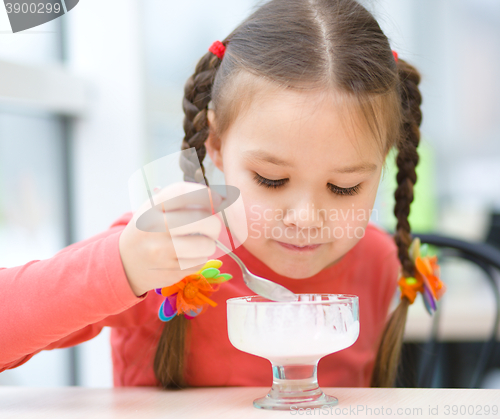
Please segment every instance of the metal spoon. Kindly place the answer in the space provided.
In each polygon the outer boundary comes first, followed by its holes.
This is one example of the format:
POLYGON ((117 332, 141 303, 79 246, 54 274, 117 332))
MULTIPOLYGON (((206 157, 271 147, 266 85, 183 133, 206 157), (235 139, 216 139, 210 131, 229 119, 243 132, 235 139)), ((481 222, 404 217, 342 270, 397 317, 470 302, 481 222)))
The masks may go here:
POLYGON ((242 270, 243 279, 248 288, 259 295, 270 300, 284 302, 298 301, 297 295, 286 288, 269 280, 263 278, 253 274, 249 271, 241 259, 219 241, 215 239, 216 246, 222 250, 235 260, 242 270))

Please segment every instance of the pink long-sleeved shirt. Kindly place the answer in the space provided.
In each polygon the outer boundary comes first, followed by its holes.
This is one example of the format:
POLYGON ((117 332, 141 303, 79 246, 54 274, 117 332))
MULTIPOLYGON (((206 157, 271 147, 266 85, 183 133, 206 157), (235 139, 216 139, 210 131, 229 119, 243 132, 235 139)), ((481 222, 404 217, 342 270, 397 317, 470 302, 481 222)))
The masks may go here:
MULTIPOLYGON (((73 346, 93 338, 106 326, 112 327, 111 338, 114 386, 154 386, 159 384, 155 377, 152 366, 158 340, 164 325, 158 318, 157 313, 163 299, 153 291, 137 298, 131 289, 124 271, 119 252, 118 242, 120 234, 133 215, 129 211, 112 224, 109 230, 65 248, 50 259, 32 261, 22 266, 0 270, 0 372, 23 364, 40 351, 73 346)), ((359 295, 360 334, 358 339, 350 348, 324 357, 318 366, 318 379, 321 386, 369 387, 378 343, 397 284, 399 265, 396 246, 390 236, 370 223, 363 238, 336 264, 305 280, 297 280, 278 275, 241 246, 235 252, 246 264, 253 273, 277 282, 297 293, 337 293, 359 295)), ((225 301, 229 298, 253 294, 244 284, 238 266, 229 256, 222 256, 222 271, 233 275, 233 279, 225 283, 210 298, 219 304, 191 321, 191 341, 187 358, 186 381, 191 386, 269 386, 273 383, 269 361, 237 350, 230 343, 227 334, 226 311, 225 301)))

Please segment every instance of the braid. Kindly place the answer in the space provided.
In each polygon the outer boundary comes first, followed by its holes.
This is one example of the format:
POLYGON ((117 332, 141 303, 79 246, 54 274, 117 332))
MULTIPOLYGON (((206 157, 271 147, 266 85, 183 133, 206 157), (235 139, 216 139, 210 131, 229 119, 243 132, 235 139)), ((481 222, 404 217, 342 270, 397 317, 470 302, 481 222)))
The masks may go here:
MULTIPOLYGON (((200 167, 189 159, 182 152, 180 160, 180 166, 184 173, 184 181, 208 184, 205 174, 205 170, 202 162, 206 154, 205 143, 208 136, 208 130, 207 111, 211 96, 212 85, 221 61, 214 53, 209 52, 200 59, 195 69, 195 73, 188 79, 185 85, 183 104, 183 108, 185 115, 183 126, 185 134, 182 144, 182 150, 195 147, 200 167)), ((154 366, 155 375, 163 387, 171 389, 187 387, 184 375, 186 339, 188 335, 188 321, 182 316, 177 316, 164 325, 159 341, 154 361, 154 366)))
POLYGON ((184 180, 193 182, 202 183, 203 179, 208 186, 208 182, 205 176, 205 170, 202 162, 206 154, 206 149, 204 144, 208 136, 208 126, 207 115, 208 105, 212 97, 211 92, 216 73, 220 65, 221 61, 217 56, 208 51, 200 60, 195 68, 195 72, 187 81, 185 85, 183 103, 183 108, 185 115, 183 125, 185 134, 182 144, 182 151, 194 147, 196 151, 201 170, 197 169, 197 165, 185 158, 181 156, 180 166, 184 173, 184 180))
MULTIPOLYGON (((422 114, 420 109, 421 95, 418 86, 421 76, 415 68, 402 60, 398 61, 398 70, 401 87, 401 95, 402 117, 401 134, 398 144, 397 164, 398 168, 397 179, 398 186, 395 192, 395 206, 394 213, 397 218, 396 232, 394 238, 398 248, 398 256, 401 263, 404 276, 414 276, 414 266, 409 256, 408 251, 411 241, 411 233, 408 218, 410 211, 410 205, 413 200, 413 188, 417 179, 415 169, 419 159, 417 148, 420 138, 420 132, 419 127, 422 120, 422 114)), ((371 381, 371 387, 392 387, 395 382, 403 340, 408 308, 410 304, 409 299, 403 298, 398 306, 392 314, 384 329, 376 359, 371 381)))
POLYGON ((415 169, 419 160, 417 149, 420 138, 419 128, 422 118, 422 114, 420 109, 421 97, 418 87, 420 76, 416 69, 403 61, 399 63, 398 68, 402 86, 401 93, 403 117, 401 140, 398 145, 397 164, 398 168, 397 179, 398 186, 395 192, 395 204, 394 213, 397 219, 395 241, 398 247, 398 255, 402 265, 404 276, 414 276, 414 266, 408 254, 408 249, 411 243, 411 236, 408 218, 410 211, 410 205, 414 198, 413 189, 417 179, 415 169))

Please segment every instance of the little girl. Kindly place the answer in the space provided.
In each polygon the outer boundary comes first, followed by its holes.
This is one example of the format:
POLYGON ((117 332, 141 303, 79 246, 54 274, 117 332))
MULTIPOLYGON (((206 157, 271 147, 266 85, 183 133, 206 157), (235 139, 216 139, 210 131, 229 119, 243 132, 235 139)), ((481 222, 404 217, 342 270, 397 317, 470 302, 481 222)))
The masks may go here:
MULTIPOLYGON (((411 238, 408 218, 413 192, 421 116, 418 71, 392 53, 387 39, 370 13, 354 0, 272 0, 262 5, 221 43, 215 43, 199 62, 186 84, 183 108, 185 113, 183 149, 195 147, 201 165, 207 152, 226 178, 226 183, 240 189, 249 223, 249 238, 235 252, 253 273, 283 285, 296 293, 342 293, 359 295, 361 335, 351 348, 324 357, 317 368, 320 386, 393 386, 409 300, 404 297, 388 322, 386 316, 400 276, 411 277, 415 269, 408 253, 411 238), (385 158, 392 147, 399 149, 395 214, 398 220, 394 240, 369 222, 385 158)), ((105 325, 110 327, 115 386, 160 385, 165 387, 202 386, 271 386, 272 376, 268 361, 236 350, 228 341, 225 302, 228 298, 253 294, 243 283, 239 268, 226 254, 221 270, 234 276, 210 297, 218 304, 190 320, 180 314, 164 324, 157 316, 163 297, 150 290, 171 285, 200 268, 178 269, 182 258, 197 266, 215 252, 214 241, 222 226, 208 223, 182 238, 182 246, 174 251, 170 233, 149 234, 137 229, 131 212, 125 214, 103 233, 63 249, 52 258, 0 271, 2 320, 0 343, 0 371, 17 367, 42 350, 72 346, 95 337, 105 325), (168 272, 149 269, 159 265, 172 267, 168 272)), ((199 173, 186 173, 185 180, 200 181, 206 173, 199 173)), ((188 182, 176 186, 187 192, 202 186, 188 182)), ((182 218, 190 211, 182 208, 176 214, 182 218)))

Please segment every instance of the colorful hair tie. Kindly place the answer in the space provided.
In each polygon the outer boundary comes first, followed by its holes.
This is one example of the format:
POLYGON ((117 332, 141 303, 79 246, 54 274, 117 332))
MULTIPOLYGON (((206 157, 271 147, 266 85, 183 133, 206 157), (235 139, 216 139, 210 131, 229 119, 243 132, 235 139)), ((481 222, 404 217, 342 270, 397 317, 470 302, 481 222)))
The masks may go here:
POLYGON ((202 313, 208 305, 215 307, 217 304, 209 298, 211 294, 219 289, 221 283, 225 282, 231 279, 232 275, 224 273, 221 274, 218 268, 222 267, 222 262, 218 260, 209 260, 201 269, 194 274, 188 275, 176 284, 169 286, 155 289, 156 293, 166 297, 160 307, 158 315, 161 321, 166 322, 171 320, 177 315, 183 314, 186 318, 191 319, 202 313))
POLYGON ((218 58, 222 60, 225 53, 225 50, 226 48, 223 43, 219 41, 215 41, 209 48, 209 51, 216 55, 218 58))
POLYGON ((413 240, 409 250, 410 257, 414 263, 415 267, 415 277, 401 277, 398 282, 401 292, 401 299, 405 297, 409 300, 412 305, 419 291, 422 295, 426 310, 432 315, 437 309, 436 301, 440 299, 446 290, 445 284, 439 279, 440 273, 437 256, 427 256, 427 245, 421 245, 419 237, 413 240))

